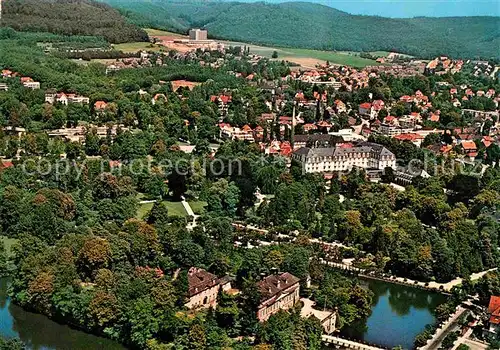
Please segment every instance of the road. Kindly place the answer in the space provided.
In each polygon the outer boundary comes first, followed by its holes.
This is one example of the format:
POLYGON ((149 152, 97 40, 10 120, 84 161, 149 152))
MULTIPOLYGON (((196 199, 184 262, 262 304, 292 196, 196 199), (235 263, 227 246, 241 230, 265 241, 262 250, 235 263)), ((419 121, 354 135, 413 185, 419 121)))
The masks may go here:
POLYGON ((455 331, 458 325, 458 318, 467 310, 459 305, 458 309, 450 320, 443 325, 439 330, 427 344, 419 349, 422 350, 435 350, 439 348, 442 342, 447 335, 452 332, 455 331))

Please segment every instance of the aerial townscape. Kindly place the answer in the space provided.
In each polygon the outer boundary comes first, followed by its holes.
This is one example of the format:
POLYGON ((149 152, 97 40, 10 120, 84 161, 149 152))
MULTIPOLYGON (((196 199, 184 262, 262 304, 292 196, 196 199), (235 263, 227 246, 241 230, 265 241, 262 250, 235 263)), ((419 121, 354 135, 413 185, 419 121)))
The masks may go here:
POLYGON ((188 349, 283 350, 359 349, 485 350, 500 349, 500 16, 494 16, 394 18, 351 14, 312 2, 249 2, 181 0, 0 0, 0 350, 41 349, 188 349))

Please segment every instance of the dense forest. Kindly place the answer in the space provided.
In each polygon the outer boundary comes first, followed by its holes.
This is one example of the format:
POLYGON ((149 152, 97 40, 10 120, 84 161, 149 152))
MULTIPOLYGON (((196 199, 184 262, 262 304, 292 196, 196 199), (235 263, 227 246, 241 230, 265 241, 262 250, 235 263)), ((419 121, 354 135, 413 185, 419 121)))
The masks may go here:
POLYGON ((88 35, 104 37, 108 41, 112 43, 119 43, 135 41, 147 41, 148 37, 146 33, 135 25, 128 23, 126 19, 122 17, 118 11, 105 4, 96 2, 92 0, 5 0, 3 6, 1 25, 11 27, 17 30, 26 31, 39 31, 65 35, 88 35))
POLYGON ((401 52, 425 58, 446 54, 454 57, 475 58, 499 58, 500 32, 500 17, 416 18, 410 19, 393 19, 380 17, 351 15, 326 6, 300 2, 294 2, 278 4, 165 0, 105 0, 105 2, 122 9, 132 21, 143 26, 150 26, 183 32, 192 27, 206 27, 211 37, 272 45, 327 50, 371 51, 380 50, 401 52))

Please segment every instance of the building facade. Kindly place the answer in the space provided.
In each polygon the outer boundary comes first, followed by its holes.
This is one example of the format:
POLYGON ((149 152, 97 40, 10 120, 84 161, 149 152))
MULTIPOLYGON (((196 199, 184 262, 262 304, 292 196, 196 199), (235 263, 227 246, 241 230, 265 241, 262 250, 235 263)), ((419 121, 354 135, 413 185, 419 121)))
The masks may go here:
POLYGON ((206 30, 196 29, 191 29, 189 32, 189 36, 190 40, 199 41, 208 40, 208 33, 206 30))
POLYGON ((262 297, 259 306, 258 305, 257 317, 261 322, 265 321, 272 315, 281 310, 286 310, 294 306, 300 299, 299 294, 300 286, 298 278, 289 273, 286 272, 281 274, 267 276, 262 280, 258 282, 258 287, 262 297))
POLYGON ((369 169, 383 170, 387 167, 396 169, 396 158, 394 154, 381 145, 367 142, 363 142, 353 147, 317 148, 313 148, 303 147, 294 152, 292 158, 302 164, 303 168, 306 173, 320 173, 325 172, 348 171, 356 167, 358 168, 369 169))
POLYGON ((227 291, 232 288, 228 279, 223 278, 219 279, 216 275, 210 273, 203 269, 192 267, 188 273, 188 294, 189 300, 185 305, 188 309, 207 308, 211 307, 215 308, 217 304, 217 296, 220 289, 227 291))

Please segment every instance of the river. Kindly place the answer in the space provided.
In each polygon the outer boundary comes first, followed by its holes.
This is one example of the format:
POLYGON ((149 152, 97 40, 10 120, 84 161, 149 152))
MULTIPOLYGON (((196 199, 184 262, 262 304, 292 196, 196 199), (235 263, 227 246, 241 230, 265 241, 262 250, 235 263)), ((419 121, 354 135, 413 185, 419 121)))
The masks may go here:
POLYGON ((355 339, 362 340, 384 347, 390 348, 401 346, 405 349, 412 349, 415 337, 424 330, 426 325, 434 323, 435 319, 433 312, 437 306, 447 301, 445 295, 420 289, 376 280, 362 280, 362 283, 374 293, 371 315, 363 322, 358 323, 342 331, 342 335, 355 339))
POLYGON ((124 350, 125 348, 120 344, 111 340, 82 332, 57 323, 42 315, 28 312, 11 302, 7 294, 7 290, 9 282, 9 278, 0 278, 0 335, 7 338, 17 338, 21 340, 29 347, 33 349, 42 349, 87 350, 124 350))

